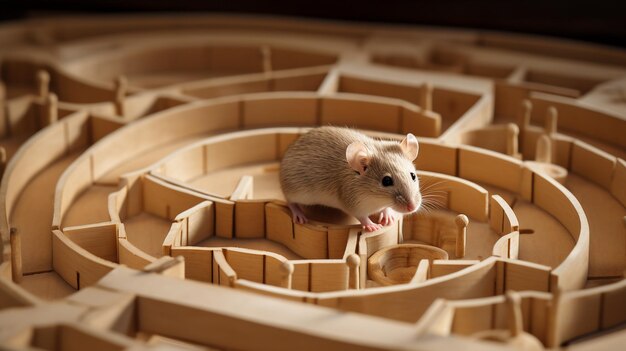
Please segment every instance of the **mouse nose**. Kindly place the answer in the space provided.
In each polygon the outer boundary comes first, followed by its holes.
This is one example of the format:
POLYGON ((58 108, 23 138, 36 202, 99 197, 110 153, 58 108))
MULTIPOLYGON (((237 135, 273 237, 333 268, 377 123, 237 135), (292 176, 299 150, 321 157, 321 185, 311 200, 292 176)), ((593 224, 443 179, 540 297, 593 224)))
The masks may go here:
POLYGON ((416 204, 413 202, 409 202, 407 205, 407 210, 410 212, 414 211, 416 208, 416 204))

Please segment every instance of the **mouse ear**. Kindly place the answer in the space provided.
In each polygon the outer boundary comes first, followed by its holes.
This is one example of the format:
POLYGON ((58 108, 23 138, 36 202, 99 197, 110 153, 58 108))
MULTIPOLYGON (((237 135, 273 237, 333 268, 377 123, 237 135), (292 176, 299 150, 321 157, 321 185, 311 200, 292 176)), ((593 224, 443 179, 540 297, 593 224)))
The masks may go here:
POLYGON ((409 133, 408 133, 406 137, 404 138, 400 144, 400 146, 403 152, 408 159, 412 161, 415 160, 418 154, 419 146, 418 142, 416 138, 413 134, 409 133))
POLYGON ((366 147, 362 142, 357 141, 352 143, 347 147, 346 152, 346 157, 347 161, 351 168, 360 173, 364 172, 371 161, 371 157, 366 147))

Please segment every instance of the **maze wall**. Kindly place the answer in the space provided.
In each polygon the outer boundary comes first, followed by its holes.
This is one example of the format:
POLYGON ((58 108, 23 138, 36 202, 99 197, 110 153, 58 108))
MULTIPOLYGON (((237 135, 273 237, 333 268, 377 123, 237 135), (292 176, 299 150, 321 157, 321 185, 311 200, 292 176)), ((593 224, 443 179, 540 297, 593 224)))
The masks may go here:
POLYGON ((208 15, 204 16, 66 17, 23 21, 0 26, 0 155, 3 172, 0 188, 2 251, 0 270, 0 344, 13 349, 266 349, 366 349, 370 350, 519 349, 614 350, 626 341, 626 160, 626 51, 587 44, 479 31, 361 25, 297 20, 208 15), (277 180, 280 160, 291 143, 311 128, 323 125, 349 126, 381 140, 400 140, 409 132, 417 136, 421 147, 416 163, 425 201, 421 210, 373 233, 364 232, 356 220, 336 210, 317 206, 306 208, 309 224, 294 224, 277 180))

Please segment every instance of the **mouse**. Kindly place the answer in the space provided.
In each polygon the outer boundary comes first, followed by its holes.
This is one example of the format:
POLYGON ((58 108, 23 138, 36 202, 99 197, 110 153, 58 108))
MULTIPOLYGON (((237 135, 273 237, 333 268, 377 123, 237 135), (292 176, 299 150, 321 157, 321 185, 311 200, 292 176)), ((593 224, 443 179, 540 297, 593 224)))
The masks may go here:
POLYGON ((312 129, 301 136, 287 148, 280 165, 279 175, 280 185, 295 223, 303 224, 308 221, 301 206, 320 205, 336 208, 356 218, 367 232, 378 230, 384 226, 393 224, 398 216, 415 212, 420 208, 422 201, 419 182, 413 162, 418 155, 419 145, 415 136, 409 132, 401 142, 377 140, 350 128, 329 126, 325 126, 312 129), (376 215, 377 223, 370 219, 371 215, 376 215))

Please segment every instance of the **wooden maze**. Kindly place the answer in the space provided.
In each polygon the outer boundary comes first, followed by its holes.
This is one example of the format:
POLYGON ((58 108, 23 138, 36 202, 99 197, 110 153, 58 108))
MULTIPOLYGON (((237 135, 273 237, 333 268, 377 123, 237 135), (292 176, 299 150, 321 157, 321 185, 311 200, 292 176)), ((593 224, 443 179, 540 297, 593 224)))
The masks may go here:
POLYGON ((214 15, 210 16, 177 16, 54 18, 18 22, 0 26, 0 154, 4 171, 0 188, 2 251, 0 270, 0 345, 10 349, 87 350, 155 349, 382 350, 462 350, 518 349, 617 350, 626 340, 626 51, 544 38, 472 31, 363 25, 214 15), (362 232, 356 220, 331 209, 308 208, 309 224, 293 224, 277 180, 279 163, 287 147, 310 127, 326 124, 352 126, 378 138, 400 140, 408 131, 419 137, 420 151, 416 163, 428 208, 371 234, 362 232))

